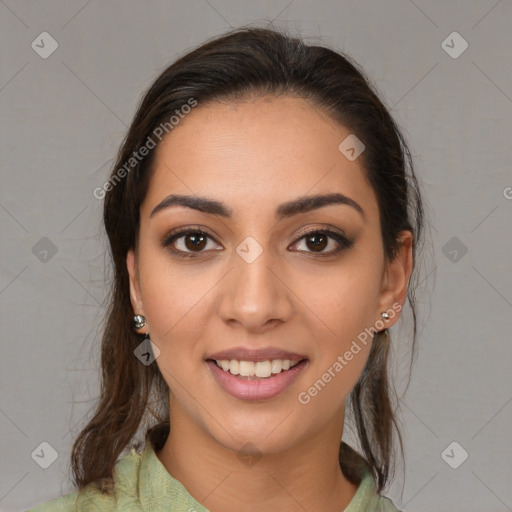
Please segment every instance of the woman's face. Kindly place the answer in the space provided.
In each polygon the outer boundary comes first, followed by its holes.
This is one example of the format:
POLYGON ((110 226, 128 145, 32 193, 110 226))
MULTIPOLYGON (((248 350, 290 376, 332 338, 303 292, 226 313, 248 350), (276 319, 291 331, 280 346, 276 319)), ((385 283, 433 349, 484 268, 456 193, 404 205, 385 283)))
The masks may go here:
MULTIPOLYGON (((410 252, 385 265, 376 195, 363 174, 360 158, 347 158, 338 146, 351 132, 301 98, 267 97, 238 104, 211 103, 197 106, 159 144, 149 188, 141 208, 140 235, 137 251, 127 256, 133 312, 145 315, 152 342, 161 350, 156 362, 170 389, 171 424, 176 419, 199 429, 221 444, 237 451, 248 442, 262 453, 276 453, 343 423, 344 402, 363 370, 372 343, 371 334, 381 312, 403 303, 410 271, 410 252), (339 200, 321 203, 306 198, 325 195, 339 200), (188 196, 189 206, 171 197, 188 196), (192 233, 174 233, 185 228, 192 233)), ((386 324, 387 328, 398 320, 398 313, 386 324)))

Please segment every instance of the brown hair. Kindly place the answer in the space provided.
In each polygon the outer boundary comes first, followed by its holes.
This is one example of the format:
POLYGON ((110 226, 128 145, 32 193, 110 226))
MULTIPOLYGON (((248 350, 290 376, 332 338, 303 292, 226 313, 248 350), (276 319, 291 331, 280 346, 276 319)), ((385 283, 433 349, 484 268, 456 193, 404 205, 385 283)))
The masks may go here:
MULTIPOLYGON (((122 452, 130 445, 149 411, 157 423, 146 432, 146 443, 150 438, 158 449, 164 443, 169 429, 168 388, 156 364, 144 365, 134 356, 134 350, 142 340, 132 329, 133 310, 130 301, 126 257, 128 250, 137 246, 140 206, 146 194, 155 154, 153 149, 145 158, 130 163, 131 169, 124 173, 118 172, 154 134, 154 130, 193 99, 201 105, 214 100, 234 101, 251 96, 286 94, 301 97, 328 113, 332 118, 348 128, 364 143, 363 166, 378 199, 384 252, 387 260, 393 259, 399 246, 398 232, 409 229, 414 235, 413 252, 416 272, 416 256, 423 228, 423 204, 409 149, 393 119, 359 66, 346 55, 322 46, 309 45, 282 32, 262 28, 242 27, 207 42, 178 60, 159 75, 144 96, 118 153, 104 199, 104 222, 109 241, 113 266, 110 301, 102 340, 101 361, 102 379, 99 400, 92 418, 78 436, 73 446, 71 460, 75 486, 80 489, 93 482, 100 484, 103 492, 110 492, 113 484, 113 469, 122 452), (149 407, 154 393, 158 411, 149 407)), ((348 400, 362 451, 362 456, 343 442, 340 446, 340 465, 347 478, 355 483, 359 481, 362 464, 370 468, 380 493, 392 473, 396 433, 403 458, 403 447, 389 386, 387 365, 390 346, 389 332, 376 334, 367 363, 348 400)), ((417 334, 414 287, 410 284, 407 296, 413 315, 412 355, 417 334)))

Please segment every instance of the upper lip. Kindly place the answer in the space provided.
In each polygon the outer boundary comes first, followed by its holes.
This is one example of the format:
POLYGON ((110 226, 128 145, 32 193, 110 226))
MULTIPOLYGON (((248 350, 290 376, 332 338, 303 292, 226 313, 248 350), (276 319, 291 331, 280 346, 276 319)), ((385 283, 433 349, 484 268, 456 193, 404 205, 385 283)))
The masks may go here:
POLYGON ((275 347, 270 347, 258 349, 251 349, 244 347, 235 347, 233 348, 220 351, 211 354, 205 359, 222 360, 238 360, 260 362, 258 361, 274 360, 278 359, 283 360, 289 360, 293 362, 306 359, 306 355, 288 351, 275 347))

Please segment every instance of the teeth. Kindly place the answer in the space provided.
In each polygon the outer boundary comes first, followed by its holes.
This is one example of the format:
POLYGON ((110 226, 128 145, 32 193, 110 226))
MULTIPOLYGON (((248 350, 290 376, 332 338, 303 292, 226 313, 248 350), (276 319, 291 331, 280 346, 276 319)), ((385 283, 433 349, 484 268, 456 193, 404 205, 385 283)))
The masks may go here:
POLYGON ((228 369, 233 375, 238 375, 239 373, 239 362, 236 360, 232 360, 230 361, 226 361, 224 362, 229 364, 228 369))
POLYGON ((255 367, 255 375, 260 378, 267 378, 271 376, 272 374, 272 369, 271 362, 267 360, 267 361, 258 362, 254 365, 255 367))
POLYGON ((250 377, 267 378, 274 374, 277 374, 293 367, 300 361, 280 360, 276 359, 256 362, 251 361, 225 360, 215 360, 216 364, 225 371, 229 371, 232 375, 239 375, 243 377, 250 377))
POLYGON ((246 377, 255 375, 255 363, 250 361, 240 361, 239 366, 239 374, 246 377))
POLYGON ((272 374, 276 374, 281 372, 282 368, 282 361, 280 360, 273 360, 271 363, 271 370, 272 374))

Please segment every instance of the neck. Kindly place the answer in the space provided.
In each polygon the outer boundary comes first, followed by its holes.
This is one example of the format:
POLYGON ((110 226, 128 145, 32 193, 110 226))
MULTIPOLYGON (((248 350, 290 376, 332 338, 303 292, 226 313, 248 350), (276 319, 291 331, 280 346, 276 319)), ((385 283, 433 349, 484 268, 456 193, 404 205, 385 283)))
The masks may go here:
POLYGON ((344 415, 342 410, 323 429, 307 440, 280 453, 242 455, 219 444, 184 413, 172 408, 170 432, 165 444, 157 454, 158 458, 173 477, 182 483, 193 497, 212 512, 238 512, 242 509, 251 512, 271 510, 289 511, 306 510, 340 511, 348 506, 358 487, 346 479, 341 471, 338 455, 343 428, 344 415))

